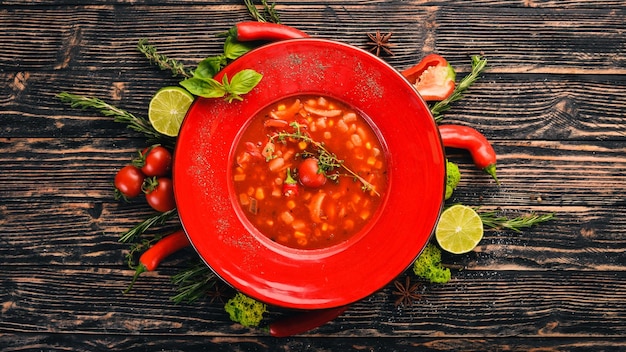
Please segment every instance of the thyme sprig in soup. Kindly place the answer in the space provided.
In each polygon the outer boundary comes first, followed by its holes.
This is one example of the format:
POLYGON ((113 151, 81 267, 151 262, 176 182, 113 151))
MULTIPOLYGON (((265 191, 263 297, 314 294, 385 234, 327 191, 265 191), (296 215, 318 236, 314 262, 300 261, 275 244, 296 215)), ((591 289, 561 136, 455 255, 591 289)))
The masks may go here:
POLYGON ((328 97, 300 96, 282 100, 266 108, 253 118, 239 140, 235 150, 236 155, 233 172, 233 182, 238 201, 246 217, 260 232, 272 240, 289 247, 301 249, 312 249, 325 248, 345 241, 361 230, 373 218, 387 188, 387 163, 383 147, 368 122, 356 111, 345 104, 328 97))

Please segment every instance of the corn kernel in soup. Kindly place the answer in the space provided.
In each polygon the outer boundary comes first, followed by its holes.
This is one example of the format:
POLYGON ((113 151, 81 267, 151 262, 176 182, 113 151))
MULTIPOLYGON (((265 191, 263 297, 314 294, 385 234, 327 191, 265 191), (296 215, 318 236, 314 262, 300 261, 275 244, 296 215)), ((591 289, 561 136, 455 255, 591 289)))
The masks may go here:
POLYGON ((387 189, 387 161, 380 142, 375 132, 361 115, 343 103, 328 97, 299 96, 282 100, 266 108, 254 117, 238 141, 232 179, 237 199, 246 217, 263 235, 285 246, 300 249, 316 249, 329 247, 344 242, 364 228, 375 214, 387 189))

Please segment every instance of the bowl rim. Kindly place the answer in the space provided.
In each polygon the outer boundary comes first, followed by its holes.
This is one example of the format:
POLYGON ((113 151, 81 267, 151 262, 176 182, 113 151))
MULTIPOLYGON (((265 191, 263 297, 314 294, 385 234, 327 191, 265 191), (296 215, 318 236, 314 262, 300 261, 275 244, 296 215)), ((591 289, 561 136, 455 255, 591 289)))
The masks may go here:
POLYGON ((350 45, 325 39, 305 38, 270 43, 255 49, 232 62, 215 78, 220 81, 223 74, 231 77, 241 69, 252 68, 263 74, 263 79, 241 102, 227 103, 220 99, 196 98, 182 124, 174 155, 173 179, 180 220, 193 246, 205 263, 224 281, 246 295, 269 304, 290 308, 311 309, 338 307, 360 300, 379 290, 408 268, 423 249, 431 237, 442 210, 445 190, 445 153, 436 124, 426 104, 411 84, 387 63, 368 52, 350 45), (255 113, 280 98, 298 93, 330 96, 350 105, 367 116, 388 150, 389 176, 388 191, 378 218, 372 222, 367 234, 347 245, 340 245, 320 250, 297 250, 265 243, 249 232, 239 218, 229 190, 228 170, 233 148, 240 130, 255 113), (409 176, 424 183, 420 188, 408 181, 409 176), (418 209, 406 209, 410 199, 418 209), (416 170, 419 165, 428 167, 428 171, 416 170), (390 116, 402 111, 404 115, 390 116), (281 82, 295 82, 290 86, 281 82), (390 105, 381 106, 381 100, 390 105))

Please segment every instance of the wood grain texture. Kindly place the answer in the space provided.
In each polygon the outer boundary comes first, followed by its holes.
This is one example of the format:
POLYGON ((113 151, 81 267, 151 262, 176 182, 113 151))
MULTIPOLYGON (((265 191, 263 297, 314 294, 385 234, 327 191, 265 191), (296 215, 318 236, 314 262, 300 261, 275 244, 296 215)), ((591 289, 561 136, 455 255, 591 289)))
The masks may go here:
MULTIPOLYGON (((626 9, 613 7, 544 9, 532 7, 449 6, 393 1, 353 5, 336 2, 288 5, 282 10, 285 24, 296 26, 316 37, 336 40, 366 48, 368 42, 367 33, 376 31, 393 32, 394 55, 389 61, 400 69, 410 67, 425 53, 435 51, 449 57, 452 64, 463 64, 469 55, 482 53, 492 59, 496 72, 588 74, 624 74, 623 21, 626 9), (371 15, 385 12, 383 17, 371 15), (461 16, 463 25, 459 26, 461 16)), ((36 7, 9 7, 0 13, 0 21, 5 24, 7 33, 0 56, 3 70, 12 67, 23 71, 76 69, 80 67, 95 74, 100 70, 145 70, 145 64, 134 48, 140 38, 150 39, 166 54, 187 63, 194 63, 207 56, 219 53, 222 41, 217 35, 227 30, 237 21, 248 19, 245 8, 236 5, 196 6, 77 6, 40 9, 36 7), (45 31, 37 30, 37 23, 51 23, 45 31), (136 18, 150 18, 150 21, 138 22, 136 18), (33 55, 33 43, 37 43, 36 50, 33 55)))
MULTIPOLYGON (((4 0, 0 6, 0 169, 0 350, 91 351, 478 351, 626 351, 626 106, 626 3, 621 0, 539 0, 281 1, 277 7, 285 23, 307 31, 315 37, 338 40, 367 50, 367 32, 391 32, 395 55, 384 59, 399 70, 412 66, 426 53, 437 52, 447 57, 461 78, 469 71, 470 55, 481 54, 490 60, 486 73, 445 116, 444 122, 475 126, 491 140, 498 155, 499 187, 474 166, 467 152, 448 149, 448 158, 459 164, 463 177, 450 203, 458 202, 514 216, 535 212, 556 214, 555 220, 518 233, 490 228, 474 252, 460 256, 443 254, 443 262, 453 267, 453 280, 447 285, 422 285, 422 300, 410 307, 394 307, 393 284, 357 303, 335 321, 303 335, 286 339, 269 338, 262 329, 247 329, 231 322, 221 304, 206 299, 193 305, 176 305, 169 300, 176 291, 169 278, 198 257, 190 248, 165 261, 157 272, 144 274, 129 295, 122 294, 134 272, 124 262, 129 245, 118 243, 119 235, 154 213, 141 198, 125 203, 113 200, 113 174, 147 144, 143 137, 97 112, 72 109, 55 97, 61 90, 96 97, 144 118, 152 94, 163 85, 176 85, 179 80, 149 64, 135 48, 139 38, 147 38, 162 52, 192 67, 203 58, 220 53, 223 40, 216 35, 248 16, 240 0, 36 1, 4 0)), ((266 323, 294 312, 273 307, 266 323)), ((149 235, 171 231, 179 225, 174 221, 150 231, 149 235)))
MULTIPOLYGON (((623 109, 626 104, 626 76, 526 75, 513 74, 509 75, 492 74, 488 71, 467 93, 464 99, 453 105, 450 111, 444 114, 444 122, 472 125, 480 130, 489 138, 495 140, 550 140, 554 141, 579 140, 626 140, 626 129, 622 123, 623 109)), ((137 133, 129 130, 96 112, 71 108, 60 101, 56 95, 63 91, 98 98, 141 117, 147 118, 147 106, 152 95, 163 85, 176 85, 178 81, 168 74, 146 64, 143 71, 120 77, 117 73, 100 71, 104 79, 95 79, 88 74, 45 73, 33 72, 22 84, 21 91, 10 84, 0 88, 0 95, 6 97, 0 104, 4 114, 0 123, 0 137, 55 137, 59 138, 124 136, 129 137, 141 137, 137 133), (147 82, 138 87, 136 82, 147 82)), ((9 73, 0 74, 6 81, 14 81, 19 74, 9 73)), ((469 58, 461 67, 469 68, 469 58)))
MULTIPOLYGON (((495 337, 499 336, 584 337, 623 337, 626 309, 619 303, 624 301, 626 284, 623 272, 599 273, 592 275, 570 271, 529 272, 528 271, 469 271, 455 272, 455 279, 443 286, 426 286, 422 291, 422 300, 412 306, 394 308, 394 297, 391 286, 351 306, 346 313, 331 323, 311 332, 310 336, 323 336, 329 334, 346 337, 370 336, 389 337, 495 337)), ((251 330, 232 323, 220 304, 203 302, 190 306, 173 304, 167 301, 174 293, 168 274, 175 272, 169 267, 163 267, 161 273, 143 276, 130 294, 121 294, 132 275, 132 271, 98 267, 56 265, 52 267, 31 268, 19 266, 3 267, 2 286, 11 299, 3 302, 3 320, 0 324, 2 331, 17 333, 32 333, 37 332, 60 333, 68 331, 76 333, 94 333, 105 331, 111 334, 156 334, 217 336, 232 335, 264 336, 263 330, 251 330), (57 284, 68 277, 81 278, 62 285, 57 284)), ((280 316, 275 313, 267 317, 268 322, 280 316)))

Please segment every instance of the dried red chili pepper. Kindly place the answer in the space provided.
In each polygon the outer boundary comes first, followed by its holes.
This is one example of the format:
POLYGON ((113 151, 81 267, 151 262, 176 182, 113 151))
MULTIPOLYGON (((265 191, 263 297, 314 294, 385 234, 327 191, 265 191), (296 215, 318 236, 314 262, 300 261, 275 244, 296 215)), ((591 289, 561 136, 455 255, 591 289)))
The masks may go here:
POLYGON ((283 183, 282 192, 284 197, 292 197, 297 195, 298 193, 298 187, 297 182, 291 175, 290 169, 288 167, 287 170, 287 175, 283 183))
POLYGON ((345 312, 348 308, 348 306, 341 306, 341 307, 313 310, 298 314, 293 315, 279 320, 270 324, 269 329, 270 335, 276 337, 287 337, 303 333, 318 327, 336 318, 345 312))
POLYGON ((464 149, 469 151, 477 167, 483 170, 488 174, 499 184, 496 174, 496 154, 492 146, 485 136, 478 131, 468 126, 454 125, 439 125, 438 127, 444 146, 447 147, 464 149))
POLYGON ((142 254, 139 259, 139 263, 137 267, 133 278, 129 286, 124 292, 129 292, 133 285, 141 273, 148 271, 154 271, 162 261, 170 255, 182 249, 191 245, 187 236, 183 230, 181 229, 170 234, 164 237, 159 240, 142 254))
POLYGON ((440 101, 446 99, 454 92, 455 86, 456 73, 450 64, 442 56, 435 54, 429 54, 422 59, 418 64, 406 70, 402 71, 402 75, 415 87, 424 100, 429 101, 440 101))
POLYGON ((275 41, 310 37, 307 34, 295 28, 285 25, 268 22, 247 21, 238 23, 230 29, 229 34, 237 40, 241 42, 262 40, 275 41))

